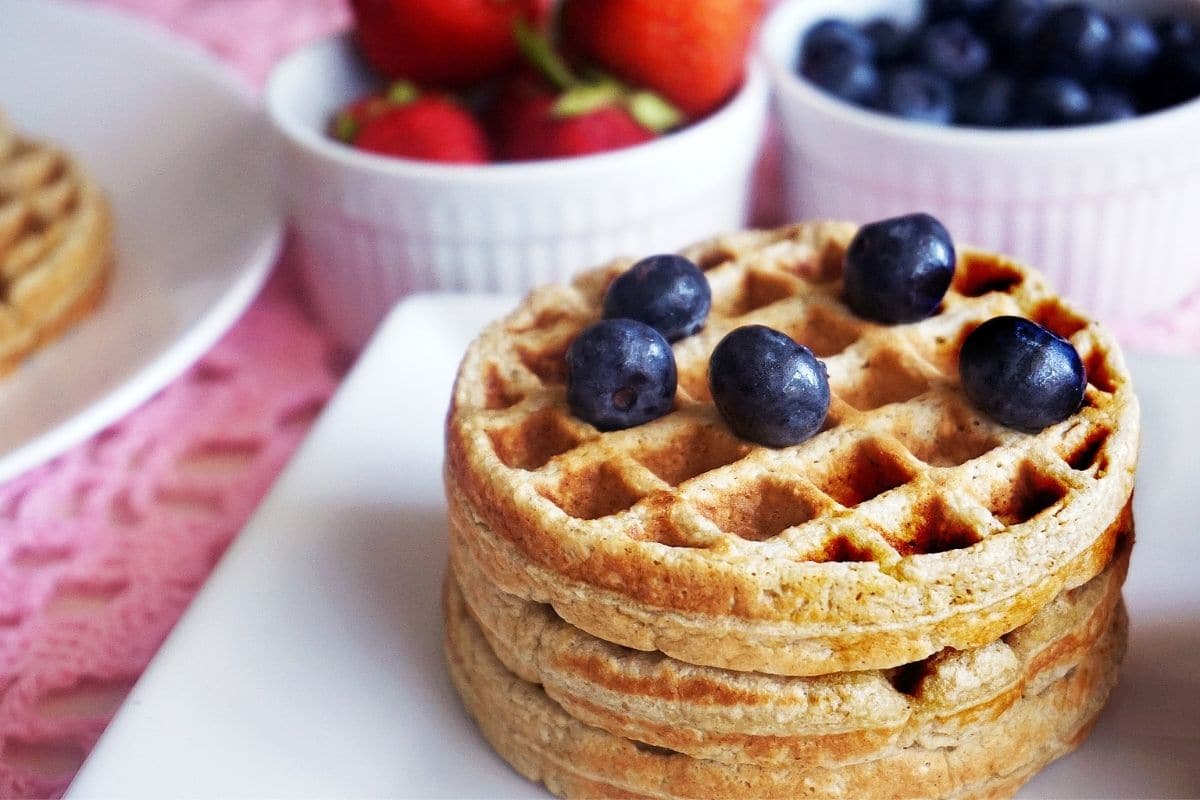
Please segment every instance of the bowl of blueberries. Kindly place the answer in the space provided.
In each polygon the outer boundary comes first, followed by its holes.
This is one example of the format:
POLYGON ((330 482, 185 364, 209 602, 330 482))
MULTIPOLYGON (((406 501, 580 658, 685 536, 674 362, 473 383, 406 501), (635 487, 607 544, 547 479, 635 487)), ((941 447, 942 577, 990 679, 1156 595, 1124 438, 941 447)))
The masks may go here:
POLYGON ((1172 307, 1200 286, 1200 236, 1190 230, 1200 215, 1200 3, 1189 0, 1054 2, 1050 0, 786 0, 773 11, 763 30, 763 49, 774 83, 786 154, 787 210, 791 216, 867 221, 919 208, 934 214, 972 244, 1012 254, 1046 273, 1061 291, 1099 317, 1118 324, 1143 319, 1172 307))

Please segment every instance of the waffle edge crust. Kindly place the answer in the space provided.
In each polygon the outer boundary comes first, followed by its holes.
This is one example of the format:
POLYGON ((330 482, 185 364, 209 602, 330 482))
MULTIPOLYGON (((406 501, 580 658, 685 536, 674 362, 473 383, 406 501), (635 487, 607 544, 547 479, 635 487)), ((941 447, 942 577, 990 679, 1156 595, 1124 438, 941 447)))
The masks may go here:
POLYGON ((477 623, 471 618, 452 580, 447 580, 444 598, 446 617, 445 651, 450 676, 468 710, 492 746, 525 777, 542 782, 555 794, 566 797, 730 799, 759 798, 853 798, 857 800, 897 800, 914 796, 950 798, 1007 798, 1044 765, 1074 749, 1087 736, 1114 685, 1127 639, 1127 619, 1123 605, 1117 605, 1100 640, 1060 677, 1022 693, 1000 716, 977 722, 969 734, 954 741, 936 738, 885 751, 877 758, 826 768, 800 760, 768 765, 723 762, 696 758, 629 739, 586 724, 566 712, 537 685, 512 674, 493 653, 477 623))
POLYGON ((565 398, 565 350, 579 330, 597 320, 605 287, 633 262, 624 259, 581 276, 570 285, 538 289, 512 314, 488 327, 469 349, 460 368, 447 420, 445 477, 452 547, 468 553, 485 578, 506 594, 550 606, 565 622, 603 640, 705 666, 797 676, 899 667, 949 647, 962 650, 986 645, 1029 621, 1059 594, 1089 581, 1106 567, 1130 523, 1130 506, 1139 435, 1138 406, 1122 356, 1109 334, 1058 299, 1036 272, 999 256, 961 247, 954 283, 937 314, 918 323, 884 327, 854 316, 840 300, 842 256, 857 228, 843 223, 815 223, 722 236, 683 251, 706 271, 713 293, 713 311, 703 332, 674 344, 680 379, 674 412, 643 426, 604 434, 570 415, 565 398), (707 357, 725 332, 746 324, 767 324, 808 345, 827 366, 834 400, 824 430, 800 445, 774 450, 735 438, 715 412, 707 388, 707 357), (1083 407, 1070 418, 1033 436, 1001 427, 970 407, 958 381, 957 355, 965 335, 985 320, 1005 313, 1029 317, 1071 340, 1083 359, 1090 379, 1083 407))
POLYGON ((1099 643, 1109 629, 1120 600, 1132 538, 1125 540, 1114 562, 1098 577, 1057 597, 1029 622, 990 644, 962 651, 948 650, 897 669, 842 673, 813 677, 791 677, 731 671, 688 664, 659 654, 635 651, 600 640, 563 622, 550 608, 501 593, 480 577, 459 551, 451 553, 450 592, 470 616, 499 661, 518 678, 540 686, 548 698, 577 720, 615 735, 705 760, 773 766, 801 764, 830 769, 875 759, 913 747, 954 746, 1004 715, 1026 694, 1036 694, 1077 666, 1099 643))
POLYGON ((108 285, 113 261, 113 218, 107 198, 72 157, 53 146, 13 134, 0 113, 0 376, 15 370, 26 357, 58 337, 100 305, 108 285))

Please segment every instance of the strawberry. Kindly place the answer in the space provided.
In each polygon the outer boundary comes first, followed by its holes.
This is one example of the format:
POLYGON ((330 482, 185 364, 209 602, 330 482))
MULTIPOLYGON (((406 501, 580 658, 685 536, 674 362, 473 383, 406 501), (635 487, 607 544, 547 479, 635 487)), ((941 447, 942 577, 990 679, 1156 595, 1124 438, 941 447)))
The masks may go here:
POLYGON ((764 5, 763 0, 563 0, 562 17, 566 40, 581 52, 624 79, 655 90, 691 117, 710 113, 732 95, 741 83, 747 52, 764 5))
POLYGON ((633 91, 609 78, 601 78, 588 82, 578 79, 546 38, 525 27, 517 27, 517 37, 524 55, 537 72, 523 74, 510 80, 495 101, 490 123, 500 160, 531 160, 577 156, 604 152, 647 142, 683 121, 677 111, 651 93, 633 91))
POLYGON ((522 20, 540 25, 547 15, 549 0, 350 0, 357 23, 357 39, 365 59, 376 71, 389 78, 404 78, 424 84, 462 87, 493 75, 518 60, 518 51, 512 35, 513 25, 522 20))
POLYGON ((489 146, 482 128, 469 112, 448 98, 436 95, 421 95, 414 85, 401 82, 393 86, 385 96, 374 95, 352 103, 336 116, 333 123, 334 135, 360 150, 405 158, 451 163, 484 163, 489 161, 489 146))
POLYGON ((626 110, 616 105, 602 105, 594 109, 572 113, 562 113, 560 101, 570 95, 559 96, 546 92, 527 97, 518 104, 506 107, 498 114, 496 140, 498 157, 502 160, 533 160, 588 155, 635 145, 655 139, 658 134, 642 125, 626 110))
MULTIPOLYGON (((386 94, 377 94, 364 97, 352 102, 335 115, 330 128, 330 133, 335 139, 351 144, 365 124, 404 100, 398 99, 394 101, 386 94)), ((392 88, 391 93, 399 93, 400 89, 392 88)))

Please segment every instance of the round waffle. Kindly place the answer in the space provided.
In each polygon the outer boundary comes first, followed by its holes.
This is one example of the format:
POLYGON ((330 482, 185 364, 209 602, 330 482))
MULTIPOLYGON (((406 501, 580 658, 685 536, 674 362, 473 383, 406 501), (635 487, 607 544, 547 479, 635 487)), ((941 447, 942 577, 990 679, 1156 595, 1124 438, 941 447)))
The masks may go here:
POLYGON ((901 668, 805 677, 785 677, 694 666, 654 653, 644 653, 605 642, 565 623, 546 606, 501 593, 479 575, 477 566, 459 551, 452 553, 453 581, 494 653, 510 672, 541 687, 551 699, 576 719, 611 733, 713 761, 771 764, 801 763, 829 768, 874 758, 918 743, 956 742, 982 723, 994 721, 1027 692, 1057 680, 1086 656, 1109 628, 1127 568, 1129 547, 1125 544, 1110 567, 1088 583, 1063 593, 1025 624, 994 643, 963 651, 948 650, 901 668))
POLYGON ((1007 797, 1044 765, 1073 749, 1085 738, 1114 684, 1125 644, 1127 622, 1123 606, 1117 606, 1110 626, 1095 647, 1064 675, 1041 686, 1030 685, 998 718, 981 721, 960 738, 917 742, 872 759, 829 769, 797 761, 771 765, 741 764, 700 759, 614 735, 573 718, 539 687, 509 672, 494 654, 451 581, 446 582, 446 652, 450 676, 486 738, 519 772, 564 797, 727 798, 854 798, 858 800, 911 797, 916 786, 924 798, 1007 797))
POLYGON ((30 353, 50 341, 93 310, 103 296, 112 263, 112 218, 105 196, 70 156, 55 147, 13 134, 0 115, 0 375, 11 371, 30 353))
POLYGON ((674 344, 680 379, 674 412, 645 425, 604 434, 570 414, 565 399, 565 350, 579 330, 598 319, 604 290, 628 260, 585 274, 571 285, 539 289, 514 313, 489 327, 471 346, 459 371, 447 424, 446 484, 453 539, 503 592, 552 606, 565 621, 604 640, 702 665, 799 676, 897 667, 944 649, 980 647, 1028 621, 1059 592, 1089 581, 1107 565, 1128 515, 1138 443, 1138 406, 1121 355, 1107 333, 1056 298, 1038 274, 999 256, 963 249, 951 289, 936 316, 911 325, 881 326, 854 316, 840 300, 842 260, 855 227, 826 222, 723 237, 684 251, 706 271, 713 293, 713 311, 703 332, 674 344), (824 430, 803 444, 779 449, 758 446, 734 437, 715 411, 707 387, 707 357, 725 332, 754 322, 771 326, 809 346, 827 365, 833 400, 824 430), (964 337, 984 320, 1002 314, 1026 315, 1069 339, 1082 354, 1089 380, 1084 406, 1070 418, 1033 436, 1002 427, 971 407, 958 382, 957 355, 964 337))

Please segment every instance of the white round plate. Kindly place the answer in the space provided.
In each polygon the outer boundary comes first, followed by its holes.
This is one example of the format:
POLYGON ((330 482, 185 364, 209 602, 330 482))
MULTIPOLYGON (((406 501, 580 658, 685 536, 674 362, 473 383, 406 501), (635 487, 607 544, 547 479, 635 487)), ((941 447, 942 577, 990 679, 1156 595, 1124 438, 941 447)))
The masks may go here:
POLYGON ((124 415, 192 364, 235 322, 260 289, 278 250, 282 227, 271 176, 270 132, 249 90, 198 49, 136 20, 98 9, 41 0, 0 0, 0 106, 14 129, 67 146, 110 195, 117 221, 115 270, 106 298, 96 313, 0 382, 0 482, 37 466, 124 415))

